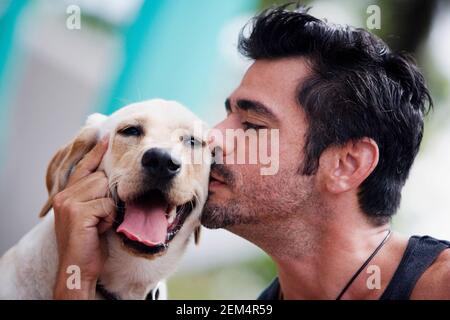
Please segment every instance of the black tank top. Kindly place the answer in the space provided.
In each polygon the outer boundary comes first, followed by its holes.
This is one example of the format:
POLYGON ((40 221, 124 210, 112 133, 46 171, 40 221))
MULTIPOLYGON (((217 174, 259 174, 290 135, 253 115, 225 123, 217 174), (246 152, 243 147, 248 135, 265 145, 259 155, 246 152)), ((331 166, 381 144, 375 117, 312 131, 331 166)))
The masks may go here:
MULTIPOLYGON (((428 236, 412 236, 409 240, 401 261, 394 274, 390 282, 379 300, 408 300, 420 276, 427 270, 440 254, 444 250, 450 248, 450 242, 436 239, 428 236)), ((258 300, 278 300, 280 288, 278 278, 275 278, 273 282, 264 290, 258 298, 258 300)))

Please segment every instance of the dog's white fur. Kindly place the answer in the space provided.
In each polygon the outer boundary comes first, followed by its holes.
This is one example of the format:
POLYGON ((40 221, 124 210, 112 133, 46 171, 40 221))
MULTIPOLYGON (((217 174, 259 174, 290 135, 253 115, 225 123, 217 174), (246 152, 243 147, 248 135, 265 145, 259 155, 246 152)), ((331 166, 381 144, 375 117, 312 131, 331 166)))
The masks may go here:
MULTIPOLYGON (((200 213, 207 196, 207 185, 210 167, 204 163, 194 169, 192 164, 185 165, 182 161, 182 166, 190 169, 189 174, 181 175, 178 187, 178 193, 195 192, 198 202, 196 207, 187 219, 179 232, 170 243, 169 247, 163 255, 151 258, 134 255, 125 248, 115 231, 111 230, 106 234, 109 254, 99 280, 106 289, 124 299, 144 299, 149 292, 161 282, 160 299, 166 298, 166 291, 164 281, 174 270, 195 228, 199 228, 200 213)), ((195 115, 176 102, 155 99, 126 106, 108 117, 98 114, 90 116, 83 130, 87 129, 97 140, 107 134, 110 134, 110 144, 99 168, 104 170, 109 179, 117 171, 118 159, 114 159, 113 150, 117 127, 124 121, 138 117, 149 121, 143 126, 146 131, 145 138, 136 145, 131 146, 127 156, 132 156, 128 169, 121 167, 122 173, 137 177, 136 169, 142 152, 149 148, 157 146, 173 148, 181 142, 173 140, 174 129, 180 129, 192 133, 194 124, 201 122, 195 115)), ((52 299, 58 265, 57 245, 54 228, 54 215, 52 209, 49 214, 0 259, 0 299, 52 299)), ((61 177, 49 177, 54 180, 47 184, 51 196, 61 189, 61 177)), ((208 157, 209 153, 204 149, 204 157, 208 157)), ((50 172, 56 171, 49 167, 50 172)))

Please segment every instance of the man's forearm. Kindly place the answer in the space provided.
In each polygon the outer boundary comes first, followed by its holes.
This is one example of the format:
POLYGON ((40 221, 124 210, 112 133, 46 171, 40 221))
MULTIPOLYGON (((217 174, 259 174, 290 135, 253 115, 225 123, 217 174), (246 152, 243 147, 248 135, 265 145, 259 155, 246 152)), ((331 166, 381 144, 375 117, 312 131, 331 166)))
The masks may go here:
POLYGON ((58 281, 54 289, 54 293, 53 298, 56 300, 90 300, 95 298, 95 290, 96 284, 91 282, 87 283, 82 283, 80 289, 70 289, 66 287, 65 281, 58 281))
POLYGON ((89 300, 95 298, 96 288, 96 279, 81 279, 79 288, 71 288, 67 285, 68 275, 67 273, 61 271, 61 267, 58 273, 53 293, 53 298, 56 300, 89 300))

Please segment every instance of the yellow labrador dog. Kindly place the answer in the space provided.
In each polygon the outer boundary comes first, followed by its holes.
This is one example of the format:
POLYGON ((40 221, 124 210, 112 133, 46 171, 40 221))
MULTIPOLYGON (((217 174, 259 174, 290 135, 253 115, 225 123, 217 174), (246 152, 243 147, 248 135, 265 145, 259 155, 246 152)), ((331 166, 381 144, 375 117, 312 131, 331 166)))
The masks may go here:
POLYGON ((108 117, 100 114, 91 115, 80 132, 70 144, 58 151, 49 164, 46 180, 50 198, 42 211, 43 220, 0 259, 0 299, 51 299, 58 265, 57 247, 54 228, 54 216, 52 210, 52 197, 64 188, 71 171, 87 152, 105 135, 109 135, 109 145, 98 170, 104 170, 109 182, 109 191, 117 206, 117 216, 113 229, 106 234, 109 254, 97 288, 97 299, 142 299, 157 298, 158 290, 160 299, 167 298, 164 281, 174 270, 192 234, 197 238, 200 226, 200 216, 207 194, 211 154, 206 144, 206 127, 194 114, 176 102, 156 99, 125 106, 108 117))

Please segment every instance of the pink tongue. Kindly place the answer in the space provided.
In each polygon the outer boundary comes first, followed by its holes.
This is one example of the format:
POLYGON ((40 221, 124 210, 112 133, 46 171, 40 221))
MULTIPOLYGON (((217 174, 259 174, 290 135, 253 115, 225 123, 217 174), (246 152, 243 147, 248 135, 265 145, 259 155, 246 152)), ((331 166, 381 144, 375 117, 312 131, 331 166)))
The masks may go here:
POLYGON ((123 222, 118 227, 117 231, 126 235, 129 239, 140 242, 148 246, 154 246, 161 243, 165 243, 166 237, 167 235, 168 221, 165 215, 166 204, 153 204, 150 206, 141 206, 133 204, 127 204, 123 222))

